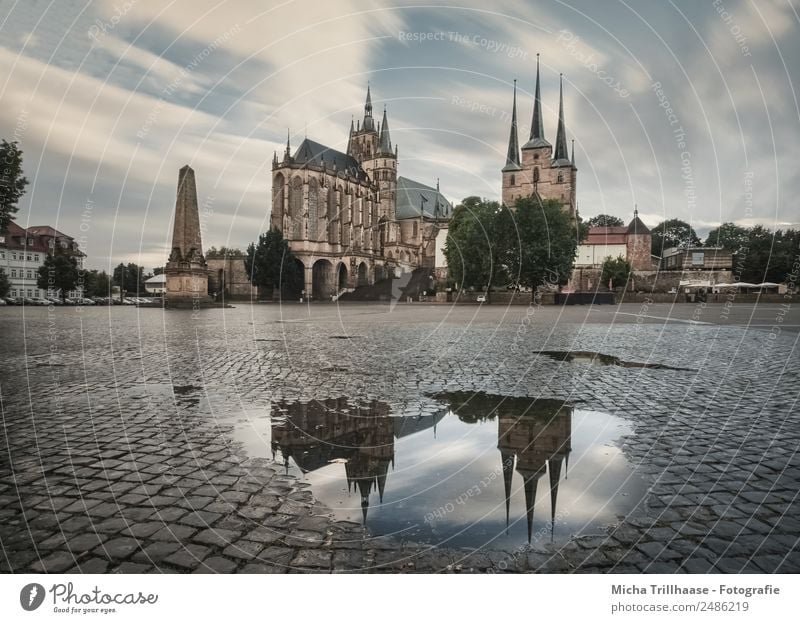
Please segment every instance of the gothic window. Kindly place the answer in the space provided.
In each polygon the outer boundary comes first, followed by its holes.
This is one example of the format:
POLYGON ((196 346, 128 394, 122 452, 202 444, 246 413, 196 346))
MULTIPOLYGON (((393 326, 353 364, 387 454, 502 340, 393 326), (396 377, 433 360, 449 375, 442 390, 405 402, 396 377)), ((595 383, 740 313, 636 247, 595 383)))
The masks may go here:
POLYGON ((290 190, 289 204, 289 214, 291 221, 291 235, 292 239, 302 239, 302 218, 303 196, 303 181, 299 176, 293 178, 290 190))
POLYGON ((273 198, 272 209, 273 215, 282 215, 284 211, 284 187, 285 183, 284 176, 280 173, 275 176, 272 189, 273 193, 273 198))
POLYGON ((418 222, 415 220, 413 223, 413 240, 416 241, 418 236, 418 222))
POLYGON ((557 177, 557 182, 559 183, 563 183, 564 179, 563 172, 561 171, 559 171, 557 177))
POLYGON ((538 183, 540 178, 539 168, 535 167, 533 171, 533 181, 534 183, 538 183))
POLYGON ((318 236, 318 227, 319 215, 318 204, 319 194, 317 179, 313 178, 309 181, 308 205, 309 240, 317 240, 318 236))
POLYGON ((515 176, 513 173, 510 177, 510 185, 513 186, 515 185, 515 176))

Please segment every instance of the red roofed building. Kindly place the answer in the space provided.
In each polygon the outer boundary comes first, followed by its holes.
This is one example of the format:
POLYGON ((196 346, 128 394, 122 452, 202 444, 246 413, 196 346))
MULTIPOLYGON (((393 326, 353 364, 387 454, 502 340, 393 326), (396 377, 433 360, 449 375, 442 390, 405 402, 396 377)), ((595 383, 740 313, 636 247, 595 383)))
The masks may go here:
POLYGON ((605 259, 609 257, 614 258, 621 257, 629 262, 633 271, 648 271, 654 269, 650 253, 652 237, 650 231, 638 217, 638 211, 635 210, 633 219, 628 226, 600 227, 591 228, 587 237, 578 247, 575 267, 583 269, 588 268, 601 268, 605 259))

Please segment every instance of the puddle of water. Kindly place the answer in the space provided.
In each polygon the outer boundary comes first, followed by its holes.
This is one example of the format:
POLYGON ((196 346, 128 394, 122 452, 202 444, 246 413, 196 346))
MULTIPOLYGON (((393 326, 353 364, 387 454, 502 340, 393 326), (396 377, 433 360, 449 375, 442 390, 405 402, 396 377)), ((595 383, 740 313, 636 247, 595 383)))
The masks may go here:
POLYGON ((695 372, 698 370, 686 368, 675 367, 664 364, 625 361, 615 356, 589 351, 531 351, 535 354, 540 354, 559 361, 594 364, 599 365, 614 365, 629 368, 644 368, 664 370, 683 371, 695 372))
POLYGON ((564 541, 574 534, 596 533, 633 509, 646 493, 646 485, 633 471, 615 441, 632 431, 623 420, 604 413, 576 409, 559 401, 516 398, 463 392, 435 395, 442 408, 433 416, 391 417, 388 404, 376 401, 363 404, 351 404, 346 398, 304 403, 273 403, 270 422, 241 417, 234 434, 252 456, 272 456, 286 471, 308 482, 315 497, 332 509, 336 518, 365 523, 373 535, 392 535, 412 541, 451 546, 513 548, 528 542, 564 541))

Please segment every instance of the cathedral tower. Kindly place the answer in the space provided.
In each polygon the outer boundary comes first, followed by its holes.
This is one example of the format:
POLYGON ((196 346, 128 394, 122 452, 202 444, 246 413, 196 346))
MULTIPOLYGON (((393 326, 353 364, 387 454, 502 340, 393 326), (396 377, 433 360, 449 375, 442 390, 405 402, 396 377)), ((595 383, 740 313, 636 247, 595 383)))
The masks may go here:
POLYGON ((516 92, 515 90, 512 114, 512 125, 506 164, 502 171, 502 199, 504 204, 511 206, 518 197, 529 197, 537 193, 542 199, 553 199, 559 201, 565 210, 574 216, 576 211, 575 196, 577 169, 568 154, 564 116, 563 93, 563 83, 560 83, 559 111, 555 149, 545 138, 541 97, 539 58, 537 53, 537 64, 533 112, 529 139, 521 148, 521 159, 517 155, 516 162, 512 156, 517 150, 516 92))

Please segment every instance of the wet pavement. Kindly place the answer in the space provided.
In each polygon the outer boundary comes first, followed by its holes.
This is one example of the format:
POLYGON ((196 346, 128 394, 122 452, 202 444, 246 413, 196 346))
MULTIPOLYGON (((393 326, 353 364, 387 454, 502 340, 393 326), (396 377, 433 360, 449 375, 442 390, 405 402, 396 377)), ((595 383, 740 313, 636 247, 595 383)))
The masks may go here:
MULTIPOLYGON (((342 305, 240 306, 235 309, 167 312, 153 309, 1 309, 0 314, 3 443, 0 449, 0 567, 1 571, 165 572, 498 571, 609 572, 800 571, 798 362, 796 332, 761 326, 781 309, 760 305, 751 329, 728 320, 746 316, 717 305, 674 315, 669 307, 567 308, 342 305), (545 357, 536 351, 604 355, 615 365, 588 365, 597 357, 545 357), (655 365, 629 367, 615 362, 655 365)), ((798 324, 783 314, 786 328, 798 324)))

